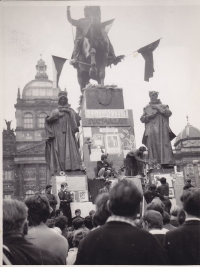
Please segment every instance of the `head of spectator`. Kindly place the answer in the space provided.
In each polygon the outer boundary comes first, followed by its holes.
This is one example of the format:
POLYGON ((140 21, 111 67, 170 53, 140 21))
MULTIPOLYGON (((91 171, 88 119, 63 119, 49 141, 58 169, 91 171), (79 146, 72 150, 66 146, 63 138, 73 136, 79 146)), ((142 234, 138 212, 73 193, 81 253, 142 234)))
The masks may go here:
POLYGON ((105 180, 104 187, 108 189, 109 192, 112 182, 113 181, 108 180, 106 182, 105 180))
POLYGON ((112 214, 120 216, 129 217, 134 220, 139 210, 140 204, 142 197, 142 196, 136 185, 131 181, 127 179, 122 179, 111 188, 109 196, 109 208, 112 214))
POLYGON ((76 230, 78 230, 78 229, 83 227, 84 226, 84 222, 83 219, 82 219, 78 217, 79 218, 74 219, 72 223, 73 228, 76 230))
POLYGON ((170 222, 170 216, 165 210, 164 212, 163 221, 163 225, 171 223, 170 222))
POLYGON ((27 233, 28 228, 27 223, 27 208, 25 204, 21 201, 20 201, 13 199, 5 199, 7 200, 3 200, 3 235, 11 235, 15 234, 26 235, 27 233))
POLYGON ((171 213, 170 212, 172 205, 171 201, 169 199, 165 199, 164 204, 164 211, 166 211, 167 213, 171 213))
POLYGON ((55 220, 53 219, 47 219, 46 224, 49 228, 54 228, 55 224, 55 220))
POLYGON ((80 209, 76 209, 75 212, 76 217, 80 217, 81 215, 81 210, 80 209))
POLYGON ((186 213, 186 218, 192 218, 194 217, 199 219, 200 217, 200 188, 191 188, 183 192, 183 195, 181 196, 181 200, 183 204, 183 208, 186 213))
POLYGON ((103 193, 99 195, 98 195, 95 201, 96 207, 96 211, 93 216, 94 225, 95 224, 100 225, 104 225, 108 218, 111 214, 108 208, 109 193, 103 193))
POLYGON ((73 247, 78 247, 80 242, 88 233, 88 231, 86 229, 82 228, 83 229, 76 230, 74 233, 72 241, 73 247))
POLYGON ((187 185, 191 185, 191 179, 190 178, 186 178, 185 183, 187 185))
POLYGON ((162 184, 166 184, 166 178, 164 177, 163 176, 160 180, 161 185, 162 184))
POLYGON ((101 161, 104 163, 108 162, 107 161, 108 156, 106 154, 102 154, 101 157, 101 161))
POLYGON ((67 228, 68 224, 68 218, 65 216, 60 216, 56 218, 55 219, 55 227, 57 227, 61 229, 61 231, 65 230, 67 228))
POLYGON ((51 194, 52 186, 53 185, 47 185, 46 188, 45 192, 48 194, 51 194))
POLYGON ((86 216, 84 219, 84 223, 85 227, 89 229, 89 230, 93 229, 92 217, 90 216, 86 216))
POLYGON ((63 213, 62 209, 59 209, 55 211, 56 218, 57 217, 64 215, 63 214, 63 213))
POLYGON ((146 209, 147 211, 151 210, 158 211, 161 215, 163 218, 164 214, 164 210, 162 204, 156 202, 152 202, 148 204, 146 209))
POLYGON ((148 189, 150 191, 154 192, 156 189, 156 185, 155 184, 151 184, 148 189))
POLYGON ((91 216, 96 212, 93 210, 91 210, 89 213, 90 217, 91 216))
POLYGON ((138 228, 143 228, 143 224, 141 219, 140 218, 136 218, 134 221, 135 226, 138 228))
POLYGON ((186 218, 186 215, 183 209, 184 208, 181 208, 178 214, 177 219, 179 224, 182 225, 184 222, 186 218))
POLYGON ((146 212, 143 217, 143 220, 148 223, 148 227, 149 231, 151 229, 162 229, 163 225, 163 219, 161 214, 160 213, 160 212, 153 210, 150 210, 146 211, 146 212))
POLYGON ((46 223, 47 219, 49 218, 50 212, 50 207, 49 202, 46 196, 47 195, 43 195, 39 194, 41 195, 35 195, 28 197, 25 201, 25 203, 28 208, 28 216, 29 226, 36 226, 41 224, 42 223, 46 223))

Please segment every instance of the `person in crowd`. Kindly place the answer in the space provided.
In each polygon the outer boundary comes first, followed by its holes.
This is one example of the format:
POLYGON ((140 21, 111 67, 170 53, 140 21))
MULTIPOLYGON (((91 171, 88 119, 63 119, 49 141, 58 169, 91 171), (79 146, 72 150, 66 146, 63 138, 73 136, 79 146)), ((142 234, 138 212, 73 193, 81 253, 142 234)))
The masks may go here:
POLYGON ((186 215, 182 207, 181 207, 178 213, 177 219, 179 224, 180 225, 181 225, 185 222, 186 216, 186 215))
POLYGON ((135 226, 141 229, 143 228, 143 223, 142 219, 138 218, 137 217, 134 221, 135 226))
POLYGON ((157 192, 161 195, 167 197, 169 197, 169 186, 167 182, 166 183, 166 178, 164 177, 163 176, 160 180, 161 185, 157 187, 157 192))
POLYGON ((92 210, 89 212, 89 216, 93 216, 93 215, 95 212, 96 211, 92 210))
POLYGON ((111 176, 111 170, 110 165, 108 161, 108 155, 104 154, 102 155, 101 156, 101 161, 97 161, 97 176, 101 178, 107 178, 111 176))
POLYGON ((68 218, 66 216, 62 215, 63 216, 60 216, 56 218, 55 219, 55 227, 57 227, 61 230, 61 234, 67 239, 68 235, 68 229, 67 231, 68 223, 68 218))
POLYGON ((191 179, 189 178, 187 178, 185 183, 185 187, 184 185, 183 190, 188 190, 186 189, 194 188, 194 187, 191 183, 191 179))
POLYGON ((14 199, 7 199, 3 201, 3 258, 3 264, 6 265, 60 265, 64 264, 61 258, 53 252, 49 252, 46 248, 48 247, 42 247, 44 248, 38 247, 35 243, 34 245, 26 240, 25 237, 28 232, 27 212, 27 208, 25 204, 21 201, 14 199))
POLYGON ((170 264, 175 265, 200 265, 200 188, 190 188, 190 189, 183 191, 183 195, 182 195, 181 199, 186 216, 185 222, 182 225, 175 229, 166 233, 165 244, 164 243, 170 262, 170 264))
POLYGON ((46 188, 45 193, 49 201, 50 205, 53 210, 50 215, 50 217, 54 217, 55 216, 55 212, 57 203, 57 199, 56 199, 55 195, 51 194, 52 186, 53 185, 47 185, 46 188))
POLYGON ((96 209, 96 211, 94 215, 93 216, 93 223, 98 226, 104 225, 109 217, 111 216, 111 213, 108 208, 109 194, 107 193, 103 193, 99 195, 98 195, 95 201, 96 209))
POLYGON ((76 209, 75 212, 75 217, 72 218, 72 223, 73 221, 73 220, 77 218, 81 218, 83 220, 85 219, 81 217, 81 210, 80 209, 76 209))
POLYGON ((54 228, 55 226, 55 220, 53 219, 47 219, 46 224, 49 228, 54 228))
POLYGON ((83 228, 84 226, 84 220, 82 218, 78 217, 79 218, 74 219, 72 223, 72 227, 73 225, 74 230, 78 230, 79 228, 83 228))
POLYGON ((144 194, 144 197, 147 203, 148 204, 152 202, 152 200, 156 197, 160 197, 158 198, 164 199, 164 197, 155 190, 157 189, 155 184, 151 184, 148 189, 144 194))
POLYGON ((60 209, 59 209, 55 211, 55 217, 63 216, 63 211, 60 209))
POLYGON ((75 264, 78 265, 146 265, 144 264, 153 265, 167 264, 168 262, 164 250, 153 235, 142 229, 136 228, 134 224, 134 221, 138 212, 142 196, 135 184, 127 179, 123 179, 110 189, 108 205, 112 215, 107 220, 105 224, 90 232, 84 239, 80 250, 78 250, 77 258, 75 264))
POLYGON ((148 229, 149 233, 153 234, 157 239, 161 245, 163 245, 166 232, 168 231, 167 229, 163 228, 163 219, 161 214, 160 213, 160 212, 153 210, 149 210, 144 214, 143 219, 146 223, 147 221, 148 229))
POLYGON ((164 205, 164 211, 166 211, 169 215, 170 213, 170 209, 171 211, 172 204, 170 200, 171 199, 164 199, 163 203, 164 205))
POLYGON ((68 190, 68 184, 66 182, 62 182, 64 183, 61 183, 61 188, 59 193, 58 194, 60 201, 60 205, 59 210, 60 208, 63 212, 64 216, 66 216, 68 219, 68 224, 70 227, 72 223, 71 218, 72 218, 71 211, 70 203, 72 202, 72 198, 70 192, 68 190))
POLYGON ((170 224, 176 227, 178 227, 180 225, 178 221, 178 215, 181 209, 181 207, 180 207, 176 205, 176 206, 173 207, 170 212, 171 217, 170 220, 170 224))
POLYGON ((108 193, 110 189, 112 182, 113 181, 107 180, 106 182, 105 180, 104 187, 99 190, 99 194, 106 193, 108 193))
POLYGON ((75 263, 78 250, 79 245, 81 240, 83 240, 83 239, 88 233, 89 232, 84 229, 78 229, 80 230, 76 230, 73 236, 72 242, 73 246, 73 247, 69 249, 67 260, 67 265, 73 265, 75 263))
POLYGON ((41 248, 46 248, 50 253, 54 253, 62 259, 63 263, 64 264, 65 264, 67 256, 68 250, 68 242, 63 236, 59 235, 46 226, 46 222, 49 217, 49 213, 50 207, 49 202, 46 196, 44 195, 35 195, 28 197, 25 201, 25 203, 28 208, 28 213, 29 229, 27 237, 26 237, 28 241, 35 245, 37 245, 41 248))
POLYGON ((90 216, 86 216, 84 219, 84 224, 87 229, 92 230, 93 228, 92 217, 90 216))
POLYGON ((163 223, 163 228, 164 228, 168 230, 172 230, 176 228, 176 227, 170 224, 170 215, 165 211, 164 210, 163 223))
POLYGON ((150 210, 158 211, 161 215, 163 218, 164 216, 164 207, 161 201, 161 203, 156 202, 152 202, 148 204, 146 208, 147 211, 150 210))

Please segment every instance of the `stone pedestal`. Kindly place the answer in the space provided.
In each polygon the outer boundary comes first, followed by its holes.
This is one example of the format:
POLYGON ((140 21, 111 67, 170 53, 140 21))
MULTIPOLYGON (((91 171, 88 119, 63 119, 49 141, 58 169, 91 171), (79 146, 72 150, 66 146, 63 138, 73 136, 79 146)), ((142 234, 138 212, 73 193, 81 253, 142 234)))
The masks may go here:
POLYGON ((101 160, 102 153, 108 153, 110 161, 113 161, 113 167, 118 171, 120 167, 124 165, 124 159, 129 151, 135 148, 134 126, 132 110, 124 109, 123 91, 121 88, 111 87, 94 86, 84 89, 80 115, 81 115, 80 141, 82 152, 82 158, 85 168, 86 166, 87 177, 90 179, 97 177, 97 169, 96 171, 97 161, 101 160))

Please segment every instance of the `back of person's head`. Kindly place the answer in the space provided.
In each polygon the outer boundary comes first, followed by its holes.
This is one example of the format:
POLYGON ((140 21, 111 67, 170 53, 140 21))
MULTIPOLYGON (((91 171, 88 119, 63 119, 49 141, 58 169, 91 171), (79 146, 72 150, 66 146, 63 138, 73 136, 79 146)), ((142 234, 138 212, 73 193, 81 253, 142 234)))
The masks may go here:
POLYGON ((149 187, 150 192, 151 191, 155 191, 156 189, 156 185, 155 184, 151 184, 149 187))
POLYGON ((58 216, 60 217, 55 218, 55 227, 57 227, 61 229, 63 231, 68 225, 68 218, 66 216, 62 215, 63 216, 58 216))
POLYGON ((107 155, 103 154, 102 156, 101 154, 101 159, 102 161, 106 159, 107 159, 107 155))
POLYGON ((178 214, 177 219, 179 224, 181 225, 185 222, 186 216, 185 212, 184 212, 183 208, 181 208, 178 214))
POLYGON ((171 201, 168 199, 167 198, 164 202, 164 210, 168 212, 170 212, 172 205, 171 201))
POLYGON ((72 243, 74 247, 78 247, 80 242, 89 232, 87 229, 81 228, 83 229, 79 229, 74 232, 73 236, 72 243))
POLYGON ((184 191, 182 197, 181 195, 181 200, 183 203, 183 208, 188 215, 196 216, 196 217, 200 218, 200 188, 191 188, 189 189, 184 191))
POLYGON ((73 226, 75 230, 76 230, 83 226, 84 222, 82 218, 78 217, 79 218, 75 218, 72 223, 73 226))
POLYGON ((170 222, 170 215, 165 211, 164 210, 163 222, 164 226, 165 224, 169 224, 170 222))
POLYGON ((175 216, 173 217, 177 217, 180 211, 181 207, 176 205, 177 206, 172 207, 171 212, 170 210, 170 215, 175 216))
POLYGON ((142 221, 140 218, 138 218, 134 220, 134 223, 137 228, 143 228, 142 221))
POLYGON ((143 217, 143 220, 147 222, 148 222, 148 228, 151 229, 153 228, 158 229, 162 229, 163 225, 163 219, 161 214, 160 213, 160 212, 153 210, 148 210, 143 217))
POLYGON ((166 178, 164 177, 163 176, 160 180, 161 184, 166 184, 166 178))
POLYGON ((53 219, 47 219, 46 224, 49 228, 54 228, 55 224, 55 220, 53 219))
POLYGON ((21 201, 20 201, 13 199, 5 199, 7 200, 3 200, 3 234, 12 233, 23 233, 25 224, 26 224, 27 220, 27 208, 25 204, 21 201))
POLYGON ((103 193, 99 195, 98 195, 95 201, 96 207, 96 211, 93 215, 93 220, 97 225, 101 225, 105 224, 105 223, 110 216, 111 214, 108 208, 109 193, 103 193))
POLYGON ((157 202, 152 202, 148 204, 146 210, 148 211, 152 210, 157 211, 161 214, 162 218, 164 215, 164 210, 162 204, 161 204, 157 202))
POLYGON ((140 202, 142 198, 142 196, 139 190, 135 184, 131 181, 127 179, 123 179, 120 181, 112 187, 110 191, 109 204, 110 211, 115 215, 124 216, 132 216, 137 214, 139 210, 140 202))
POLYGON ((91 210, 89 213, 90 217, 91 216, 96 212, 93 210, 91 210))
POLYGON ((49 218, 50 212, 50 207, 48 199, 46 196, 47 195, 43 195, 39 194, 41 195, 36 195, 28 197, 25 201, 25 203, 28 208, 28 216, 29 226, 33 226, 32 225, 36 226, 40 224, 42 222, 46 223, 47 219, 49 218))
POLYGON ((84 219, 84 223, 85 227, 89 229, 89 230, 93 229, 92 217, 90 216, 86 216, 84 219))

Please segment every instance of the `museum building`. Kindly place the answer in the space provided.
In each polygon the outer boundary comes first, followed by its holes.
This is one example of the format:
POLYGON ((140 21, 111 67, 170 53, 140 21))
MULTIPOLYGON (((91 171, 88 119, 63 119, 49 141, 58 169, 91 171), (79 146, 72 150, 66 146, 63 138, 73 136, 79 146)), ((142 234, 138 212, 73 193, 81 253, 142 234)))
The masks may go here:
POLYGON ((27 195, 32 195, 37 191, 41 192, 44 191, 49 175, 46 165, 45 156, 45 131, 44 129, 45 117, 50 114, 53 109, 57 108, 59 88, 54 88, 52 81, 48 79, 46 71, 47 67, 41 58, 37 63, 36 68, 37 72, 35 76, 35 79, 26 84, 21 94, 18 87, 17 102, 15 106, 16 127, 15 134, 13 129, 7 123, 7 129, 3 129, 3 194, 4 198, 13 198, 24 199, 27 195))

